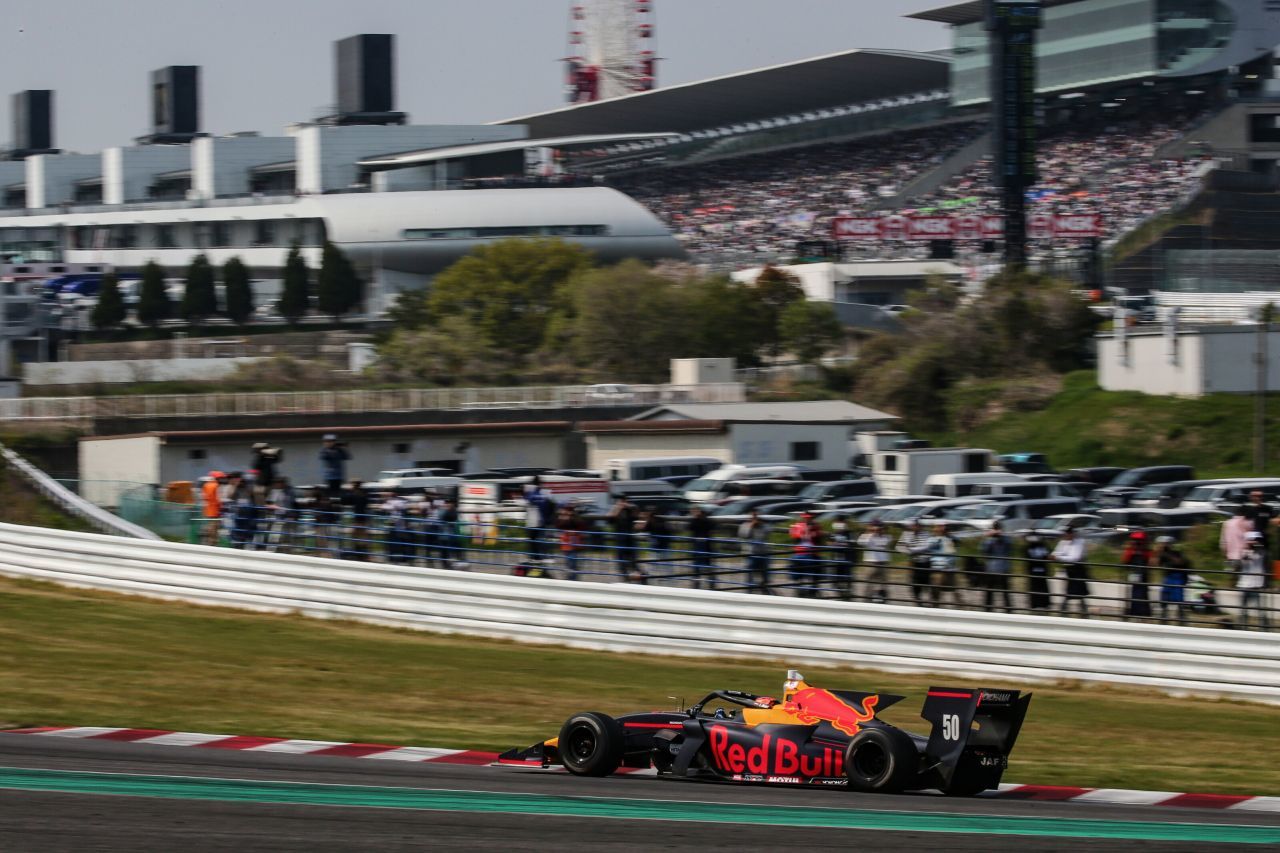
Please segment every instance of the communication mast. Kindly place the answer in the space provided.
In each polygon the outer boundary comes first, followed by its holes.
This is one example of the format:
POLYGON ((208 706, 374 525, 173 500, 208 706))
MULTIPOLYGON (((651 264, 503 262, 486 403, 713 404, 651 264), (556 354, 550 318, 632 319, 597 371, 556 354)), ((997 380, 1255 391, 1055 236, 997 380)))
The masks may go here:
POLYGON ((566 95, 570 103, 590 102, 653 89, 656 83, 654 0, 576 0, 571 7, 568 57, 564 60, 567 68, 566 95))

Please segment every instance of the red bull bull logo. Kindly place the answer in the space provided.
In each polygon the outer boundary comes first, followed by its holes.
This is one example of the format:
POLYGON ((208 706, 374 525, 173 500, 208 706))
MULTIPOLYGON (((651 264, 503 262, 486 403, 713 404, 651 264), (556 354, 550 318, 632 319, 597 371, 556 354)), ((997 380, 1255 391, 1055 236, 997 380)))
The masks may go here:
POLYGON ((815 724, 822 721, 829 722, 834 728, 851 737, 857 734, 863 724, 874 718, 878 695, 867 696, 861 703, 861 707, 855 707, 828 690, 806 686, 794 692, 783 705, 784 709, 806 724, 815 724))

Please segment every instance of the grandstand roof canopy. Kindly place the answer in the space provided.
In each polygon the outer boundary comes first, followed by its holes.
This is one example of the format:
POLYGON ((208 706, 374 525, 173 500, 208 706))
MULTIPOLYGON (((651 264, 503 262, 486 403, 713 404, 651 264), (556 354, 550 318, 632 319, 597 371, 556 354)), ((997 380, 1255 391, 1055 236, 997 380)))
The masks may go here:
MULTIPOLYGON (((967 24, 982 21, 985 16, 986 3, 982 0, 972 0, 965 2, 952 4, 906 15, 909 18, 953 25, 967 24)), ((1046 8, 1081 1, 1079 0, 1042 0, 1042 6, 1046 8)))
POLYGON ((381 155, 361 160, 358 165, 368 168, 397 168, 448 159, 466 158, 541 147, 560 149, 666 138, 675 135, 668 133, 633 133, 629 134, 605 134, 543 138, 531 138, 489 143, 477 143, 439 148, 418 150, 396 154, 381 155))
POLYGON ((492 124, 525 124, 533 137, 596 134, 662 132, 686 133, 764 119, 946 88, 949 83, 950 59, 944 55, 890 50, 853 50, 589 103, 570 105, 555 110, 497 121, 492 124))

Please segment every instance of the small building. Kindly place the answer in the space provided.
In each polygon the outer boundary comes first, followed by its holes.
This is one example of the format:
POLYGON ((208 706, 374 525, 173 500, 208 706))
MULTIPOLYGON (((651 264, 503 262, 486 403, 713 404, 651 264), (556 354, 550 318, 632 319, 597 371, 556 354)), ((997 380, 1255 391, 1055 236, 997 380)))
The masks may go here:
MULTIPOLYGON (((324 434, 333 433, 346 443, 351 456, 346 472, 348 479, 373 480, 383 470, 419 467, 443 467, 465 473, 496 467, 580 467, 582 446, 569 421, 534 422, 243 429, 151 432, 129 435, 81 437, 79 444, 79 465, 81 481, 136 483, 159 485, 181 480, 196 481, 211 470, 242 471, 249 469, 253 443, 266 441, 284 452, 279 472, 297 486, 322 482, 318 455, 324 434)), ((113 501, 97 494, 92 499, 109 505, 113 501)))
POLYGON ((845 468, 851 466, 852 440, 857 432, 881 430, 897 421, 896 416, 846 401, 815 401, 775 403, 677 403, 661 405, 625 421, 587 422, 579 425, 586 438, 587 467, 603 469, 609 459, 643 458, 669 456, 710 456, 731 463, 796 463, 815 468, 845 468))
POLYGON ((1196 397, 1211 393, 1252 393, 1257 390, 1258 376, 1256 358, 1265 351, 1267 363, 1267 391, 1280 391, 1280 326, 1274 325, 1262 336, 1257 325, 1210 325, 1180 328, 1168 322, 1163 327, 1131 328, 1097 335, 1099 386, 1106 391, 1136 391, 1153 395, 1196 397))

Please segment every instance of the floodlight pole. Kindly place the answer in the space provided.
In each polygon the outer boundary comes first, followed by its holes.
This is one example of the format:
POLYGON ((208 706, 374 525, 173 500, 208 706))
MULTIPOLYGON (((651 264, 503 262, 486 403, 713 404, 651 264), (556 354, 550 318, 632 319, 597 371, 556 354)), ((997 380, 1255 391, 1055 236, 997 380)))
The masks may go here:
POLYGON ((994 160, 993 178, 1001 194, 1004 219, 1004 260, 1007 271, 1025 268, 1027 260, 1026 192, 1037 182, 1036 144, 1038 118, 1036 104, 1036 32, 1041 26, 1042 15, 1041 0, 987 0, 986 28, 990 34, 991 75, 990 80, 994 160))

